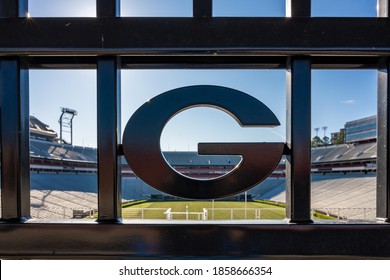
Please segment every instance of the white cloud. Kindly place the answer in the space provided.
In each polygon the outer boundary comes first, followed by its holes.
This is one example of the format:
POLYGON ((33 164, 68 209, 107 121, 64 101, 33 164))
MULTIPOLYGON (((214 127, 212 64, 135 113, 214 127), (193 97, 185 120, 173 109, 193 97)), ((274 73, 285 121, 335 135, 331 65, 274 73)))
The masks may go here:
POLYGON ((341 103, 346 104, 352 104, 356 102, 356 100, 354 99, 348 99, 350 100, 345 100, 341 101, 341 103))

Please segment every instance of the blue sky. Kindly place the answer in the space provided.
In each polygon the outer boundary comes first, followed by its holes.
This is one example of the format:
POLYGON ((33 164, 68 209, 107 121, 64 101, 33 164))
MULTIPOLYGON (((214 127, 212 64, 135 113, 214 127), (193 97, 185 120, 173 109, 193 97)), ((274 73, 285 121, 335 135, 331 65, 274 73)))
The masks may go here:
MULTIPOLYGON (((122 75, 122 126, 124 127, 131 114, 147 100, 156 95, 178 87, 199 84, 210 84, 231 87, 253 95, 267 105, 275 113, 282 125, 276 128, 242 128, 228 115, 215 109, 207 108, 196 108, 185 111, 176 116, 166 125, 161 140, 162 150, 195 150, 198 141, 274 141, 281 142, 285 141, 285 102, 285 78, 286 74, 284 70, 123 70, 122 75)), ((96 147, 96 70, 32 70, 30 74, 30 113, 50 125, 54 130, 59 131, 58 119, 60 115, 60 107, 69 107, 79 112, 74 121, 74 144, 96 147)), ((313 136, 315 127, 328 126, 327 135, 342 128, 345 122, 358 118, 367 117, 376 113, 376 71, 370 70, 322 70, 313 70, 312 75, 312 117, 313 136)), ((214 16, 285 16, 285 0, 214 0, 214 16)), ((192 0, 123 0, 121 4, 123 16, 192 16, 192 0)), ((29 4, 31 17, 48 16, 96 16, 95 0, 30 0, 29 4)), ((314 0, 312 6, 312 16, 376 16, 376 0, 314 0)), ((323 136, 322 130, 319 135, 323 136)))
MULTIPOLYGON (((145 70, 141 71, 127 70, 122 72, 122 78, 124 82, 122 86, 122 119, 124 125, 134 111, 147 100, 158 94, 175 88, 192 85, 209 84, 234 88, 254 96, 267 105, 275 114, 281 123, 285 124, 285 99, 285 71, 281 70, 145 70)), ((274 128, 241 128, 234 119, 225 113, 216 109, 208 108, 193 108, 176 115, 165 127, 161 140, 161 145, 164 150, 195 150, 199 141, 237 141, 241 142, 250 141, 272 141, 283 142, 285 138, 285 125, 274 128)))
MULTIPOLYGON (((284 0, 213 0, 213 16, 285 16, 286 5, 284 0)), ((121 16, 179 16, 192 17, 192 0, 121 0, 121 16)), ((33 17, 44 16, 88 16, 92 17, 96 16, 95 0, 29 0, 30 13, 33 17)), ((312 16, 363 16, 376 17, 376 0, 312 0, 312 16)))

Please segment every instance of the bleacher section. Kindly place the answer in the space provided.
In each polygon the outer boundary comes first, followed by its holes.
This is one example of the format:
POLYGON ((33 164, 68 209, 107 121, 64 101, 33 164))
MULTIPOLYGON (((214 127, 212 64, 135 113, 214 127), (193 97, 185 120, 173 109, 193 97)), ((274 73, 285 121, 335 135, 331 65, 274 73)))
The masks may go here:
POLYGON ((79 161, 96 162, 97 160, 97 149, 93 148, 74 146, 67 144, 63 144, 54 142, 50 142, 36 139, 30 139, 30 156, 33 158, 42 158, 60 160, 68 160, 79 161))
POLYGON ((46 219, 65 219, 74 217, 74 211, 82 211, 86 215, 92 213, 97 210, 97 178, 96 174, 86 173, 79 174, 71 173, 57 173, 31 172, 31 214, 33 218, 46 219))
MULTIPOLYGON (((337 145, 324 147, 313 148, 311 157, 313 166, 319 165, 361 161, 362 162, 375 162, 376 158, 376 142, 356 145, 350 144, 337 145)), ((45 141, 35 139, 31 139, 30 144, 30 154, 32 158, 41 158, 59 160, 77 161, 97 163, 97 149, 45 141)), ((200 156, 195 152, 163 152, 164 156, 171 165, 180 167, 203 166, 236 166, 242 159, 238 156, 200 156)), ((121 157, 122 164, 126 165, 125 157, 121 157)))
POLYGON ((76 191, 64 191, 42 190, 31 190, 31 214, 33 218, 46 219, 44 218, 57 219, 65 219, 74 217, 74 211, 81 211, 87 215, 93 214, 97 207, 97 193, 92 193, 76 191))
POLYGON ((46 124, 41 121, 34 116, 30 116, 29 126, 30 128, 30 138, 39 139, 41 139, 45 141, 54 142, 57 138, 57 133, 46 124))
MULTIPOLYGON (((316 174, 312 176, 312 207, 317 210, 331 215, 336 217, 354 219, 371 219, 375 218, 376 176, 372 172, 371 174, 328 174, 324 175, 320 174, 316 174)), ((32 185, 32 214, 36 215, 40 218, 44 218, 43 214, 35 214, 36 209, 43 208, 52 219, 55 218, 71 217, 73 209, 80 209, 86 211, 97 208, 97 179, 95 174, 76 174, 70 173, 48 174, 35 174, 33 173, 31 177, 32 185)), ((285 178, 269 178, 259 185, 247 192, 254 199, 261 199, 281 202, 285 202, 285 178)), ((164 194, 150 187, 137 178, 122 178, 122 194, 123 200, 132 200, 149 199, 153 196, 164 194)))
POLYGON ((376 141, 371 143, 357 144, 346 144, 338 145, 323 147, 313 148, 311 154, 312 162, 313 164, 324 163, 333 163, 342 161, 361 160, 371 160, 376 159, 377 152, 376 147, 376 141))
MULTIPOLYGON (((33 217, 54 219, 70 218, 74 217, 74 210, 87 212, 97 209, 97 177, 96 172, 97 150, 93 148, 74 146, 55 141, 56 134, 42 123, 32 118, 36 137, 30 139, 31 171, 31 201, 33 217), (42 140, 42 135, 53 140, 42 140)), ((360 144, 349 144, 321 147, 312 149, 312 206, 320 211, 344 218, 375 218, 375 207, 376 179, 375 175, 376 163, 376 142, 360 144)), ((171 165, 187 175, 204 173, 209 175, 213 172, 228 171, 240 162, 241 158, 237 156, 198 156, 196 152, 164 152, 165 158, 171 165)), ((164 194, 150 187, 129 171, 125 159, 121 157, 124 174, 122 181, 122 196, 123 200, 149 199, 153 197, 163 197, 164 194)), ((248 192, 254 199, 262 199, 285 202, 285 180, 283 176, 284 161, 282 160, 278 169, 277 176, 269 178, 248 192)))
MULTIPOLYGON (((315 174, 312 177, 312 208, 332 215, 336 217, 354 219, 375 219, 376 197, 376 176, 374 172, 370 174, 325 174, 327 175, 315 174)), ((268 179, 264 182, 249 192, 255 199, 263 199, 285 203, 286 198, 285 187, 285 179, 268 179), (275 185, 275 187, 270 187, 270 185, 275 185)))

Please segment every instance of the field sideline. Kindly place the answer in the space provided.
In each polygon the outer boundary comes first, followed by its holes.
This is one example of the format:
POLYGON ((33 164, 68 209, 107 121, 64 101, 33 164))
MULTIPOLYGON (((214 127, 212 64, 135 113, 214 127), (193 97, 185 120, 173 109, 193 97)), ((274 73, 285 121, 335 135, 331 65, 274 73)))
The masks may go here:
POLYGON ((207 209, 206 220, 229 220, 252 219, 285 219, 285 210, 284 208, 256 201, 248 201, 245 208, 245 202, 241 201, 215 201, 213 206, 213 201, 139 201, 125 204, 122 209, 122 217, 125 219, 167 219, 166 211, 171 208, 171 219, 184 220, 200 220, 205 219, 204 213, 207 209))

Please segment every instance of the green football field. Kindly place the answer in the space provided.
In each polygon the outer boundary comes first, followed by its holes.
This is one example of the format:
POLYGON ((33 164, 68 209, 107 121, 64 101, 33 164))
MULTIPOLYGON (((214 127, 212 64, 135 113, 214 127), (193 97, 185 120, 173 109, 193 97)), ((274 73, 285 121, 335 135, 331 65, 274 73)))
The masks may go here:
POLYGON ((247 203, 240 201, 215 201, 214 203, 211 201, 163 201, 159 202, 153 201, 145 201, 141 202, 130 203, 122 208, 122 217, 125 219, 163 219, 186 220, 230 220, 253 219, 285 219, 285 209, 281 207, 276 206, 254 201, 248 201, 247 203))

